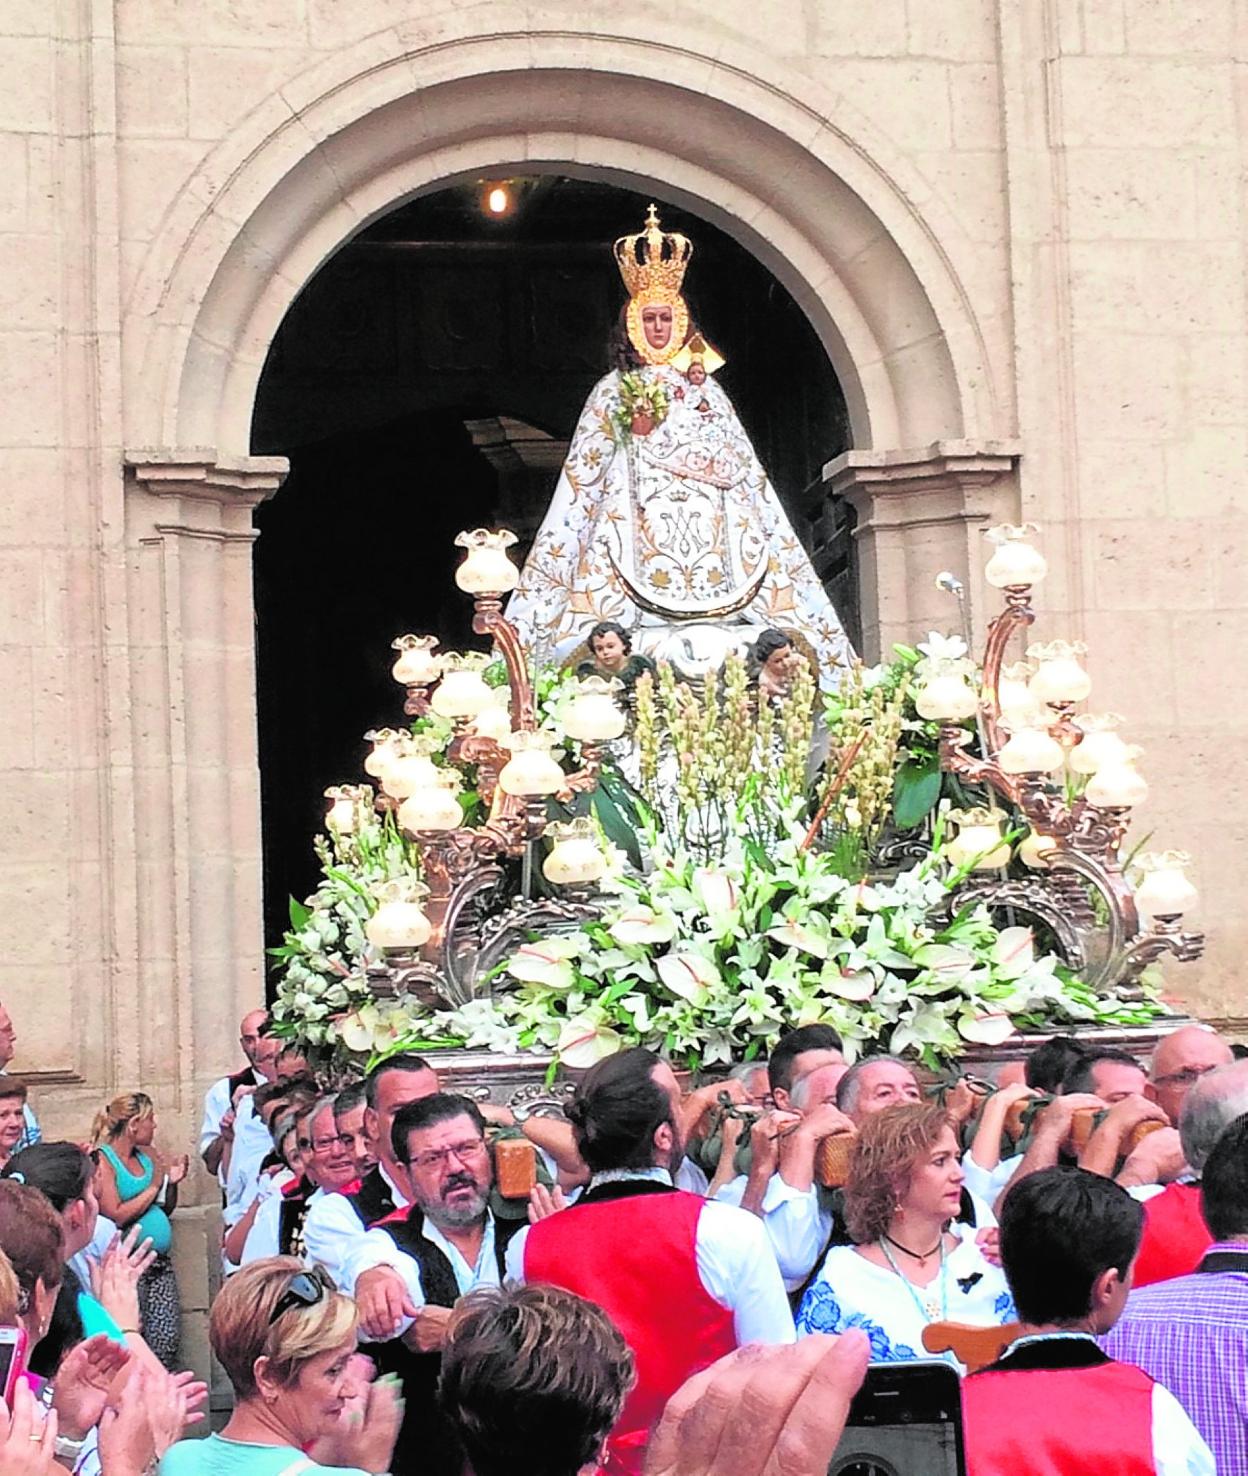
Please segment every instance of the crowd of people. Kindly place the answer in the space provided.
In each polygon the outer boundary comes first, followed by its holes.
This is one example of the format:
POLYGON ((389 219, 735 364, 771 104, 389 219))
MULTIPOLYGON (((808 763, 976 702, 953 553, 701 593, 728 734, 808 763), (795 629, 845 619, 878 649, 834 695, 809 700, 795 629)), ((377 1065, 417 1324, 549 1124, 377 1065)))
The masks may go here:
POLYGON ((13 1052, 13 1024, 0 1012, 0 1325, 13 1328, 21 1369, 0 1406, 0 1472, 162 1476, 314 1476, 321 1471, 488 1476, 518 1468, 547 1476, 826 1471, 868 1365, 943 1360, 959 1375, 966 1468, 971 1474, 1248 1473, 1248 1062, 1210 1029, 1187 1024, 1161 1040, 1148 1061, 1072 1036, 1056 1036, 993 1075, 931 1081, 902 1059, 877 1054, 847 1063, 836 1031, 816 1023, 785 1033, 769 1057, 687 1090, 670 1064, 643 1049, 622 1050, 585 1072, 561 1115, 521 1114, 456 1093, 429 1059, 395 1054, 355 1083, 323 1082, 256 1010, 241 1021, 242 1067, 208 1091, 197 1153, 222 1195, 221 1286, 210 1311, 210 1343, 235 1395, 225 1425, 202 1435, 207 1388, 182 1367, 170 1220, 189 1161, 159 1148, 153 1101, 136 1090, 105 1105, 87 1143, 43 1141, 23 1084, 1 1073, 13 1052))

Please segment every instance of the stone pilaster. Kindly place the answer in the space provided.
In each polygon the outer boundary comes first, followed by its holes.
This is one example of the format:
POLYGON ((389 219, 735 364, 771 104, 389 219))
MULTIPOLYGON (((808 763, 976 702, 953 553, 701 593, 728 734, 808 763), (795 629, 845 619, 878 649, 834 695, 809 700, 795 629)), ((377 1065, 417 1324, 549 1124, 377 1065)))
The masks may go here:
POLYGON ((986 557, 982 531, 995 523, 1016 520, 1017 496, 1014 476, 1019 454, 1016 442, 941 441, 918 450, 852 450, 829 462, 822 475, 828 495, 844 497, 855 511, 864 659, 873 662, 887 656, 894 642, 912 643, 929 629, 957 632, 961 621, 953 597, 936 587, 936 577, 945 570, 953 573, 965 586, 975 640, 981 640, 988 617, 981 571, 986 557))

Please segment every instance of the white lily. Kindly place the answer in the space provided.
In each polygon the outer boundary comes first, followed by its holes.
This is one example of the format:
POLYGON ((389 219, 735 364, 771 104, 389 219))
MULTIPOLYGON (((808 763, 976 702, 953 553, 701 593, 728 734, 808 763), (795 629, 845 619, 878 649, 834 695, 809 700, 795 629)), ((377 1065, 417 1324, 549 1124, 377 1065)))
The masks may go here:
POLYGON ((930 631, 925 641, 918 644, 916 649, 931 661, 947 660, 959 660, 967 656, 969 647, 962 637, 946 635, 935 631, 930 631))

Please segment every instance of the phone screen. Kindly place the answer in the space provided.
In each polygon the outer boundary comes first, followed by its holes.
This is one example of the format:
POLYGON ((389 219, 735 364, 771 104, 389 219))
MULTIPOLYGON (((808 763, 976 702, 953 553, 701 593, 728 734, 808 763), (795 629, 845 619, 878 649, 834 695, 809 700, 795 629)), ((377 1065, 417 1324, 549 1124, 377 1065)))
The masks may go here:
POLYGON ((10 1390, 11 1382, 20 1369, 15 1370, 14 1365, 18 1355, 19 1344, 12 1328, 0 1327, 0 1395, 8 1396, 10 1390))
POLYGON ((965 1476, 962 1436, 960 1387, 957 1372, 947 1363, 922 1361, 904 1364, 873 1364, 852 1404, 846 1428, 829 1467, 829 1476, 965 1476))

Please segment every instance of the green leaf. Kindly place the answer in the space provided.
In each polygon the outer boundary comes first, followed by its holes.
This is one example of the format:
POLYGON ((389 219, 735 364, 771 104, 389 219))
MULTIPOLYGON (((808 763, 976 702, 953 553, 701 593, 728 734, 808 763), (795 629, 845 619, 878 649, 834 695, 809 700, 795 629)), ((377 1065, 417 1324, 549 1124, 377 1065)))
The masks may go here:
POLYGON ((288 907, 291 930, 297 932, 303 929, 311 916, 311 909, 293 897, 289 898, 288 907))
POLYGON ((940 796, 942 785, 942 775, 938 756, 927 759, 909 759, 897 769, 893 798, 894 822, 898 830, 910 830, 919 825, 934 808, 940 796))

